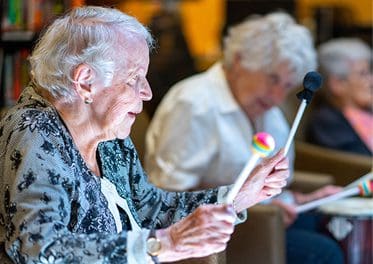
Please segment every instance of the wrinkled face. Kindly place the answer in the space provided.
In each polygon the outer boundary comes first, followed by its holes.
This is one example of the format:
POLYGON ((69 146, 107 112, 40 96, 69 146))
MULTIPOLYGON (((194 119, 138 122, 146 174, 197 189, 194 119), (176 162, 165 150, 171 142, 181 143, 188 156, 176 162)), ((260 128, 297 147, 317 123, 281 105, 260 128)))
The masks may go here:
POLYGON ((292 75, 286 63, 284 63, 277 67, 273 73, 267 73, 262 70, 254 71, 248 70, 242 66, 238 60, 226 72, 228 81, 233 95, 238 103, 252 121, 253 120, 258 117, 271 108, 280 104, 284 101, 287 96, 296 86, 292 81, 291 76, 292 75))
POLYGON ((144 39, 142 42, 135 40, 129 42, 121 55, 119 52, 118 56, 125 56, 125 65, 122 70, 115 73, 111 86, 99 90, 95 95, 94 102, 100 102, 92 104, 95 108, 95 115, 101 128, 105 134, 105 138, 110 139, 118 138, 123 139, 129 135, 131 128, 137 116, 143 109, 143 101, 149 101, 152 97, 152 92, 146 77, 149 64, 149 52, 147 44, 144 39))
POLYGON ((359 60, 354 62, 350 66, 350 72, 344 80, 346 88, 346 92, 344 95, 350 99, 351 103, 361 108, 368 109, 372 109, 373 83, 373 75, 370 69, 369 61, 365 60, 359 60))

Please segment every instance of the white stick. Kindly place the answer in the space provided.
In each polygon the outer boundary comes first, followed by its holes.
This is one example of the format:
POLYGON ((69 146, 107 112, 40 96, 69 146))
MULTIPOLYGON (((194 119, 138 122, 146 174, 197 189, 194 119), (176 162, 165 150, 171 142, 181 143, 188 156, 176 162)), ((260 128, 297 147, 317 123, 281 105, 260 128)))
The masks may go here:
POLYGON ((360 193, 359 187, 353 187, 332 195, 316 200, 310 202, 296 207, 296 211, 297 213, 301 213, 317 207, 323 204, 343 198, 351 196, 358 194, 360 193))
POLYGON ((255 166, 257 161, 259 160, 260 156, 254 153, 253 155, 246 164, 244 168, 242 170, 229 192, 226 198, 226 204, 232 204, 234 200, 240 189, 241 189, 247 178, 255 166))
POLYGON ((286 144, 284 148, 285 154, 286 156, 291 144, 293 140, 295 134, 300 122, 302 116, 307 105, 307 101, 304 99, 303 99, 298 109, 298 111, 293 123, 292 127, 289 134, 286 144))

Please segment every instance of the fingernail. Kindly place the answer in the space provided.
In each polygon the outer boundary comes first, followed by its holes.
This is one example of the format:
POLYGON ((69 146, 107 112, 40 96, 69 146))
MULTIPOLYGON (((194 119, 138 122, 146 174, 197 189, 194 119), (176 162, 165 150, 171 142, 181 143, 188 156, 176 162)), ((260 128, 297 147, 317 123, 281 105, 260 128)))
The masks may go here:
POLYGON ((289 168, 286 166, 275 166, 275 170, 286 170, 289 168))

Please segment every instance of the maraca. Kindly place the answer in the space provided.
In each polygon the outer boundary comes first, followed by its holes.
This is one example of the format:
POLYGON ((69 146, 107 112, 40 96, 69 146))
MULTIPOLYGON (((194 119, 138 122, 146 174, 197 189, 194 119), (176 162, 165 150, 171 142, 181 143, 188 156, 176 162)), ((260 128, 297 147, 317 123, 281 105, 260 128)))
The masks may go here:
POLYGON ((275 146, 275 142, 273 138, 270 134, 263 132, 259 132, 253 136, 251 149, 253 154, 237 178, 233 186, 230 190, 226 198, 226 204, 232 204, 236 196, 249 175, 255 166, 257 161, 261 158, 268 156, 273 150, 275 146))

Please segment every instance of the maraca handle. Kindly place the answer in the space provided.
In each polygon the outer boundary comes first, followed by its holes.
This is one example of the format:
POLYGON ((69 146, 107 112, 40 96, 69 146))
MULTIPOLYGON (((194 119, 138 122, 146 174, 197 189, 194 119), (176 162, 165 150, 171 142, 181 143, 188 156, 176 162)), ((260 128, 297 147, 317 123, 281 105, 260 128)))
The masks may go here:
POLYGON ((305 204, 300 205, 296 207, 296 211, 297 213, 301 213, 315 208, 319 206, 327 203, 333 201, 335 201, 342 198, 353 196, 360 193, 358 192, 360 192, 358 187, 354 187, 340 192, 333 195, 329 196, 316 200, 310 202, 305 204))
POLYGON ((368 180, 361 183, 357 186, 350 188, 348 188, 340 192, 333 195, 329 196, 316 200, 310 202, 299 206, 295 209, 297 213, 301 213, 317 207, 323 204, 343 198, 352 196, 356 195, 367 196, 371 196, 372 194, 373 186, 373 182, 372 180, 368 180))
POLYGON ((253 169, 256 163, 260 157, 259 156, 254 154, 239 175, 233 186, 228 193, 228 194, 226 198, 226 204, 233 204, 233 202, 239 191, 242 187, 250 173, 253 169))
POLYGON ((273 151, 275 144, 273 137, 269 134, 264 132, 259 132, 254 135, 252 141, 252 149, 253 155, 246 164, 237 178, 235 182, 229 192, 226 198, 226 204, 232 204, 236 196, 242 187, 248 177, 255 166, 260 157, 265 157, 269 155, 273 151))

